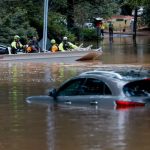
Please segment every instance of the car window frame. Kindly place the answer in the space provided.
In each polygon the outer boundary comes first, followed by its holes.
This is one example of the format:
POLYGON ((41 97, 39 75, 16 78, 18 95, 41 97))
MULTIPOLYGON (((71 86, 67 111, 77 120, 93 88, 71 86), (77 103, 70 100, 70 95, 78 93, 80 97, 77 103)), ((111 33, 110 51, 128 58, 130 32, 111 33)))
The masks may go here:
MULTIPOLYGON (((103 86, 106 86, 104 87, 108 89, 110 93, 108 94, 107 95, 105 91, 104 90, 102 94, 98 93, 99 94, 89 94, 89 96, 91 95, 95 95, 102 96, 100 95, 105 96, 110 96, 108 95, 112 96, 113 94, 112 90, 111 89, 107 84, 106 82, 101 79, 94 77, 88 77, 86 80, 86 81, 83 86, 85 87, 86 82, 91 79, 94 80, 95 80, 99 81, 103 83, 103 86)), ((88 95, 88 94, 84 94, 87 95, 88 95)))
POLYGON ((94 77, 82 77, 78 78, 72 79, 66 82, 58 89, 56 93, 56 97, 61 96, 89 96, 93 95, 102 96, 112 96, 113 94, 113 92, 106 82, 101 79, 94 77), (106 87, 107 87, 109 91, 109 94, 106 94, 105 90, 103 94, 97 93, 99 94, 84 94, 84 89, 82 88, 86 88, 85 85, 86 84, 88 80, 91 80, 89 79, 96 80, 102 82, 106 89, 106 87), (65 95, 60 94, 60 91, 63 90, 65 89, 63 88, 67 88, 64 86, 67 86, 68 89, 69 85, 67 85, 73 82, 79 80, 83 80, 80 84, 78 88, 79 89, 81 89, 77 92, 80 94, 65 95))
POLYGON ((61 96, 78 96, 76 95, 59 95, 59 94, 62 89, 63 91, 66 85, 68 89, 69 86, 68 84, 69 84, 73 82, 78 80, 82 80, 80 84, 78 88, 81 89, 79 87, 81 87, 82 83, 83 85, 86 80, 86 78, 75 78, 73 79, 72 79, 66 82, 61 86, 60 87, 57 91, 56 93, 56 97, 61 96))
POLYGON ((129 97, 149 97, 150 95, 150 93, 149 86, 150 88, 149 84, 150 80, 134 80, 136 81, 132 81, 130 82, 125 85, 124 84, 123 90, 124 94, 129 97), (143 86, 144 82, 148 85, 147 86, 143 86))

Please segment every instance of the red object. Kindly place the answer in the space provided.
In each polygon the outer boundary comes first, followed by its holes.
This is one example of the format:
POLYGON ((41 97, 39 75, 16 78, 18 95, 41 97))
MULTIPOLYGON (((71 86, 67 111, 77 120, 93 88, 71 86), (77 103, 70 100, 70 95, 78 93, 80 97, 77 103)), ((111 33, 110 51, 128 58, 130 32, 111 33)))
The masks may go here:
POLYGON ((135 107, 138 108, 136 107, 140 108, 138 107, 144 107, 142 106, 116 106, 115 109, 118 110, 124 111, 135 108, 135 107))
POLYGON ((150 80, 150 78, 146 78, 145 80, 150 80))
POLYGON ((96 27, 99 27, 101 23, 102 22, 96 22, 96 27))
POLYGON ((120 100, 116 100, 115 102, 117 106, 123 107, 130 106, 145 106, 145 103, 141 102, 128 101, 120 100))

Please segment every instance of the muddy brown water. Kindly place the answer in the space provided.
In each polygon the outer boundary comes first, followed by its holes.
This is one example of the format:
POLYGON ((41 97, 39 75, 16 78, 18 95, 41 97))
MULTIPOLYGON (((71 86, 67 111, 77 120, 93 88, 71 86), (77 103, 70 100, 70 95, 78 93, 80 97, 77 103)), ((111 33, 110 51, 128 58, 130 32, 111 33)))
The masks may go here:
POLYGON ((47 95, 48 89, 54 86, 57 87, 65 80, 78 74, 84 71, 96 69, 98 68, 104 70, 112 70, 143 69, 150 70, 150 57, 149 38, 145 36, 145 41, 141 38, 137 39, 137 47, 135 48, 128 37, 127 39, 117 38, 110 44, 107 40, 103 41, 103 49, 104 53, 102 58, 100 61, 88 62, 68 62, 68 64, 60 63, 48 59, 35 61, 16 61, 0 62, 0 121, 0 150, 142 150, 150 150, 150 141, 149 143, 150 135, 149 129, 150 119, 150 108, 145 107, 130 109, 103 108, 91 107, 69 107, 48 105, 46 106, 33 104, 27 104, 25 100, 27 96, 36 95, 47 95), (119 45, 119 40, 123 40, 122 44, 119 45), (145 42, 140 44, 141 41, 145 42))

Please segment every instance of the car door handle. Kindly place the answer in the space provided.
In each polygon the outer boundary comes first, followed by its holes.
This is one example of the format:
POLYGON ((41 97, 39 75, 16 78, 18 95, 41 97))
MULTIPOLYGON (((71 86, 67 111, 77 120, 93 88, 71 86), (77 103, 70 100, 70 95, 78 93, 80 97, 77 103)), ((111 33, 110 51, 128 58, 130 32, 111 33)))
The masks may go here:
POLYGON ((71 105, 72 102, 68 100, 64 102, 65 104, 70 105, 71 105))
POLYGON ((90 104, 93 105, 97 105, 98 103, 98 101, 94 100, 90 101, 90 104))

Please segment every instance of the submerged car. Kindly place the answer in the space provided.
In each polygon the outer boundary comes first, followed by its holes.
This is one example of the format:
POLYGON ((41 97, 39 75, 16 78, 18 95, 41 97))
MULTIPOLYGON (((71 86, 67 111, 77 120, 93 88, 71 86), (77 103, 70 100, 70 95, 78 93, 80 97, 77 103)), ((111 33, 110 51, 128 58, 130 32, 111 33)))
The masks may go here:
POLYGON ((32 103, 39 102, 39 101, 48 103, 53 102, 61 104, 72 105, 91 105, 104 106, 125 105, 143 105, 143 107, 146 103, 150 102, 150 78, 146 77, 137 79, 138 78, 133 78, 132 80, 122 76, 121 74, 111 71, 102 71, 97 70, 93 71, 90 71, 82 73, 79 75, 68 80, 64 83, 57 89, 53 88, 54 89, 50 89, 49 96, 32 96, 27 98, 27 102, 32 103))

